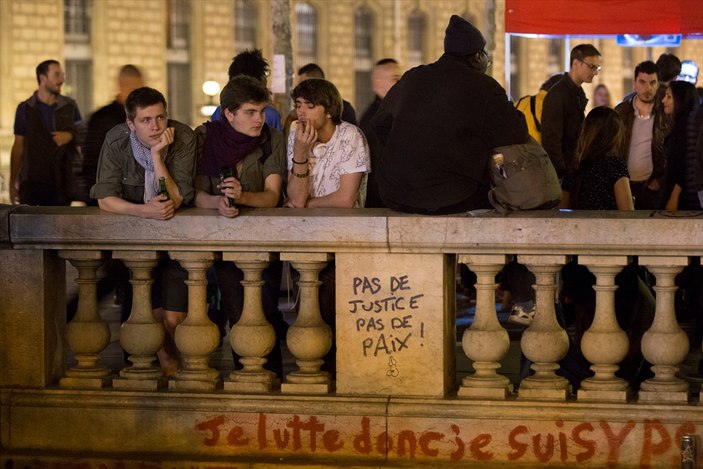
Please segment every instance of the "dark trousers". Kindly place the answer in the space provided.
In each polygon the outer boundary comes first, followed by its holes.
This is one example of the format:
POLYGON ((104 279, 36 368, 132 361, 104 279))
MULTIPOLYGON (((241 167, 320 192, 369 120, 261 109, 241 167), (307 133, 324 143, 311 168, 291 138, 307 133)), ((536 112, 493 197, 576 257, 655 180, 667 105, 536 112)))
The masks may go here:
POLYGON ((634 205, 636 210, 658 210, 662 209, 665 203, 663 196, 664 191, 663 187, 657 191, 653 191, 647 188, 647 181, 630 181, 631 192, 634 200, 634 205))
POLYGON ((70 205, 70 200, 58 191, 57 188, 50 184, 41 183, 37 183, 29 181, 25 181, 20 184, 18 194, 20 203, 23 204, 37 206, 65 206, 70 205))

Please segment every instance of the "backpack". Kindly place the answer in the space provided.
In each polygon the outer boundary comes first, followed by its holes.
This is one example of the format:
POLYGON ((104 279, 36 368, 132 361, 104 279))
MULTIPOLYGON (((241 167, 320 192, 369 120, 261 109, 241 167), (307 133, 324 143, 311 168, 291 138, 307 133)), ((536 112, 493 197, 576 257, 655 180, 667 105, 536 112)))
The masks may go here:
POLYGON ((543 102, 547 92, 546 90, 541 90, 535 95, 528 95, 519 99, 515 105, 515 107, 523 113, 525 117, 529 132, 531 137, 535 139, 537 143, 541 144, 541 119, 543 102))
POLYGON ((533 138, 527 143, 498 147, 493 150, 489 166, 490 178, 492 187, 488 194, 489 201, 496 210, 503 214, 516 210, 547 209, 556 207, 561 200, 562 192, 556 172, 546 151, 533 138))

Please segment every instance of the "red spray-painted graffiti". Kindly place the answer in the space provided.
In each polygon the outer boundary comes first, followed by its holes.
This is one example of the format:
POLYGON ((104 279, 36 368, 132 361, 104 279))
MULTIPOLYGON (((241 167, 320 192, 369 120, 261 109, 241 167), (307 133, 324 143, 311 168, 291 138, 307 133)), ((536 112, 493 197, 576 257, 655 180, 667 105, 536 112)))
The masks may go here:
POLYGON ((333 454, 342 451, 346 454, 375 457, 388 455, 400 459, 432 459, 453 461, 532 461, 544 463, 603 464, 614 466, 625 461, 645 467, 667 465, 676 466, 679 457, 677 444, 682 434, 695 433, 696 428, 693 424, 665 425, 656 420, 632 421, 617 423, 604 421, 590 422, 573 422, 555 421, 547 432, 541 426, 538 432, 523 424, 515 425, 504 434, 494 434, 448 423, 444 432, 436 428, 422 431, 406 429, 393 433, 381 430, 378 424, 374 433, 371 417, 362 417, 355 429, 336 429, 317 416, 302 417, 297 414, 281 420, 281 416, 259 414, 255 424, 246 425, 232 424, 223 414, 198 422, 195 427, 204 445, 238 447, 253 451, 306 452, 320 454, 333 454))

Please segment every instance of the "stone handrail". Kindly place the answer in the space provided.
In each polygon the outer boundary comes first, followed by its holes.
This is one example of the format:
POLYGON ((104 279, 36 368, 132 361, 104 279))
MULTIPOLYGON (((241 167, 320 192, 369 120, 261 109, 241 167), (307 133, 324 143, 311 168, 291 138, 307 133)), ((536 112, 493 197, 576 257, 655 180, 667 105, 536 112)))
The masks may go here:
MULTIPOLYGON (((566 410, 556 405, 573 401, 566 382, 554 372, 568 345, 566 333, 556 321, 554 302, 558 272, 573 254, 596 276, 596 311, 592 326, 583 335, 582 350, 595 376, 585 379, 570 410, 572 417, 620 415, 625 409, 647 428, 650 416, 664 418, 670 435, 703 421, 703 416, 685 410, 692 390, 676 373, 688 351, 688 339, 677 323, 674 312, 674 277, 689 261, 703 253, 703 213, 534 211, 500 216, 492 212, 433 217, 402 214, 388 210, 281 209, 245 210, 236 219, 224 219, 211 210, 183 209, 169 222, 109 214, 96 208, 0 207, 0 391, 27 389, 23 398, 31 400, 42 391, 57 401, 85 397, 104 403, 100 391, 109 388, 132 407, 166 405, 145 395, 152 391, 173 392, 173 405, 202 392, 261 397, 261 413, 281 392, 280 406, 294 395, 337 400, 329 409, 356 398, 344 411, 352 416, 356 402, 383 406, 385 396, 394 396, 394 405, 385 411, 399 415, 462 409, 476 419, 490 419, 498 408, 508 412, 535 404, 531 419, 539 419, 539 409, 549 409, 555 417, 566 410), (618 327, 614 307, 614 277, 633 255, 656 276, 656 310, 653 324, 642 340, 642 352, 656 375, 643 383, 634 402, 626 384, 614 375, 628 348, 626 334, 618 327), (507 378, 497 372, 509 346, 509 335, 496 318, 494 278, 510 254, 535 273, 536 313, 533 324, 522 333, 521 350, 533 363, 535 374, 522 381, 516 400, 507 378), (217 345, 216 332, 205 311, 205 270, 218 258, 235 262, 245 272, 245 309, 232 343, 240 352, 244 369, 224 377, 208 366, 208 357, 217 345), (287 344, 299 367, 279 384, 261 366, 274 337, 261 309, 261 270, 276 256, 288 261, 300 272, 301 302, 298 317, 288 333, 287 344), (176 342, 183 355, 183 368, 168 382, 153 362, 164 335, 151 315, 149 296, 150 272, 164 250, 189 271, 189 315, 177 330, 176 342), (121 341, 133 364, 116 376, 100 365, 100 354, 109 341, 109 330, 97 313, 95 293, 96 269, 108 255, 124 260, 132 272, 135 299, 130 319, 122 326, 121 341), (466 263, 477 276, 476 317, 461 339, 464 354, 472 361, 475 372, 455 384, 455 263, 466 263), (320 359, 329 347, 330 330, 321 320, 317 301, 318 273, 333 258, 336 266, 337 304, 337 374, 331 377, 320 371, 320 359), (80 300, 75 320, 65 324, 65 259, 77 268, 80 300), (65 347, 73 349, 78 364, 64 368, 65 347), (57 389, 85 394, 51 394, 57 389), (462 400, 476 403, 475 407, 462 407, 462 400)), ((37 396, 37 415, 43 415, 42 394, 37 396)), ((25 427, 15 419, 14 426, 22 435, 25 427)))
MULTIPOLYGON (((661 312, 654 323, 679 339, 682 333, 673 316, 673 278, 687 262, 687 257, 703 253, 703 218, 699 212, 669 214, 662 212, 523 212, 501 217, 492 212, 433 217, 401 214, 387 210, 282 209, 246 210, 234 220, 216 216, 212 210, 185 209, 169 222, 109 214, 94 208, 4 207, 0 242, 14 253, 20 265, 5 266, 11 271, 30 267, 21 254, 24 250, 55 252, 78 267, 82 305, 77 323, 69 325, 68 341, 78 356, 78 370, 68 371, 61 381, 64 386, 105 385, 108 372, 95 364, 110 335, 97 318, 94 289, 96 270, 109 250, 132 269, 136 290, 146 292, 159 251, 166 251, 190 272, 191 312, 179 335, 184 347, 195 350, 180 384, 170 384, 177 389, 209 389, 218 387, 217 373, 206 365, 216 338, 205 312, 205 271, 216 258, 235 261, 246 273, 252 303, 248 307, 246 333, 266 333, 267 321, 260 319, 260 274, 275 252, 300 270, 303 300, 299 327, 293 333, 313 334, 290 342, 295 354, 296 342, 322 340, 318 359, 327 351, 325 324, 320 321, 316 298, 318 272, 334 257, 337 265, 337 309, 340 350, 355 350, 383 374, 399 374, 396 357, 409 348, 407 342, 414 332, 420 347, 430 346, 442 351, 437 361, 424 363, 438 385, 427 387, 426 379, 395 380, 394 384, 374 386, 359 379, 366 371, 342 365, 336 388, 349 393, 392 393, 440 396, 453 392, 452 325, 454 320, 452 308, 454 255, 478 274, 476 322, 463 337, 465 351, 478 371, 457 391, 461 397, 506 397, 506 379, 495 374, 499 359, 506 353, 506 332, 497 322, 492 296, 493 278, 510 254, 514 254, 535 273, 538 310, 535 324, 523 336, 522 350, 534 363, 536 375, 524 381, 523 396, 566 398, 566 382, 553 374, 568 345, 565 331, 557 323, 552 300, 556 291, 555 276, 570 255, 577 254, 598 278, 599 305, 594 324, 585 337, 584 352, 594 363, 595 377, 585 382, 582 396, 625 398, 623 382, 613 376, 628 347, 613 317, 613 278, 632 254, 657 275, 661 312), (188 327, 210 330, 203 344, 186 346, 188 327), (90 335, 85 354, 75 349, 79 335, 90 335), (378 315, 363 316, 363 308, 389 313, 384 326, 378 315), (604 353, 601 340, 615 340, 612 353, 604 353), (91 322, 78 333, 73 331, 82 321, 91 322), (415 323, 401 311, 413 309, 415 323), (416 294, 404 297, 398 294, 414 288, 416 294), (382 332, 382 327, 391 327, 396 336, 382 332), (546 339, 553 347, 542 347, 546 339)), ((131 340, 151 342, 149 350, 130 343, 133 324, 126 323, 124 345, 131 346, 137 367, 123 372, 124 376, 155 378, 151 354, 162 339, 159 331, 144 335, 144 329, 131 340)), ((682 382, 673 383, 676 363, 669 362, 684 358, 687 347, 659 369, 672 390, 685 391, 682 382)), ((151 321, 146 293, 137 296, 132 318, 138 324, 151 321)), ((306 377, 307 387, 283 383, 282 389, 329 391, 329 382, 317 387, 306 377)), ((319 365, 315 360, 300 365, 314 374, 319 365)), ((270 376, 257 384, 252 389, 270 389, 270 376)), ((266 351, 267 343, 251 350, 255 356, 266 351)), ((258 361, 248 370, 255 374, 263 371, 258 361)), ((159 376, 147 385, 159 387, 159 376)), ((663 336, 650 346, 659 347, 663 336)), ((46 260, 36 267, 44 270, 46 260)))
POLYGON ((217 216, 209 209, 187 209, 179 211, 174 219, 166 222, 110 214, 94 208, 20 207, 5 206, 0 212, 0 241, 15 248, 62 249, 122 249, 141 250, 178 248, 195 251, 220 250, 225 247, 242 251, 261 251, 263 247, 271 251, 340 252, 486 253, 531 254, 555 253, 603 255, 607 254, 636 255, 642 254, 699 256, 703 251, 703 212, 579 212, 545 211, 517 212, 504 217, 493 212, 432 217, 405 214, 383 209, 243 209, 241 216, 231 219, 217 216))

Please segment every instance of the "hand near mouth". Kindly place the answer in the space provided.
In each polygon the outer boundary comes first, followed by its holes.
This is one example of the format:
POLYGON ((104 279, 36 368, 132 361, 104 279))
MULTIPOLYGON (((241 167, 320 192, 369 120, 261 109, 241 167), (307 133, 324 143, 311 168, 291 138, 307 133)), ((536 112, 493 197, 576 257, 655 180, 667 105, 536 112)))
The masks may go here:
POLYGON ((175 129, 172 127, 168 127, 161 135, 159 138, 159 142, 151 148, 152 155, 156 154, 161 155, 162 151, 168 147, 174 140, 174 135, 175 129))

